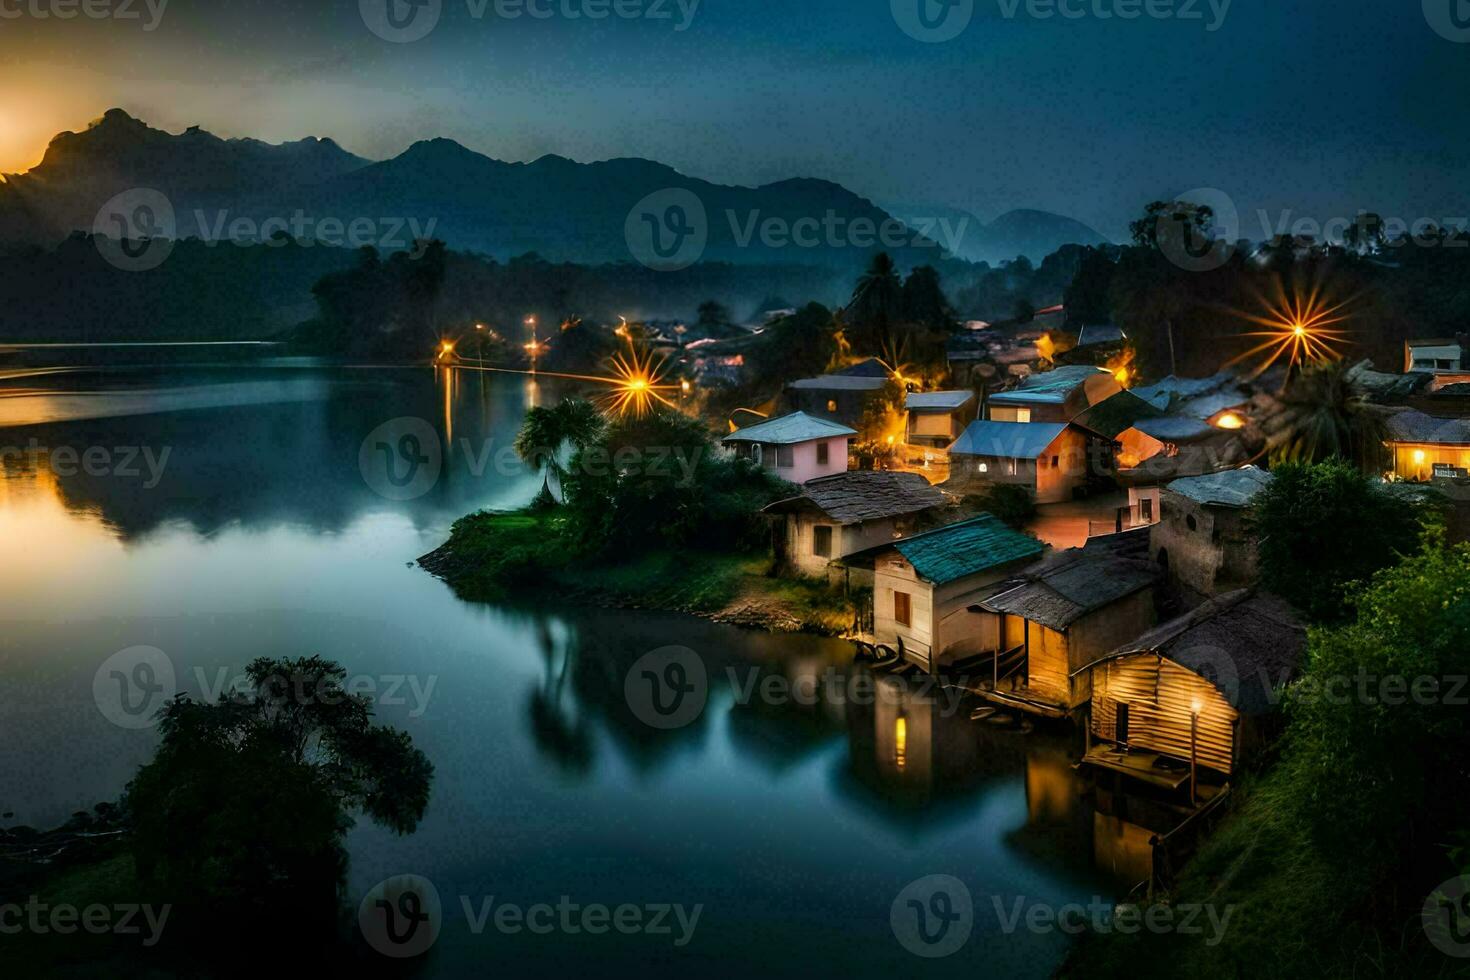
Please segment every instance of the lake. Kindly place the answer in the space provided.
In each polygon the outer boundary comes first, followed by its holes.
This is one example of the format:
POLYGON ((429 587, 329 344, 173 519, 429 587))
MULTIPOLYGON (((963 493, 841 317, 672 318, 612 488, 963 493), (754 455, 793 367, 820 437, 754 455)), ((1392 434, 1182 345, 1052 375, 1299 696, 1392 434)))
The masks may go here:
POLYGON ((841 641, 750 632, 681 616, 563 607, 555 599, 520 609, 467 603, 415 565, 465 512, 525 504, 541 485, 508 451, 527 405, 559 398, 556 387, 512 376, 416 369, 330 367, 296 359, 185 365, 33 370, 0 363, 0 536, 5 556, 0 605, 0 810, 19 823, 46 828, 119 793, 158 740, 112 674, 202 696, 217 691, 253 657, 319 654, 345 665, 354 684, 375 698, 379 721, 405 729, 436 766, 429 813, 415 834, 401 839, 362 820, 350 835, 352 908, 384 878, 414 874, 432 883, 442 904, 442 931, 414 974, 431 978, 479 972, 793 976, 1048 975, 1063 959, 1071 937, 1013 920, 1033 907, 1115 898, 1146 875, 1147 833, 1078 779, 1072 735, 1003 732, 918 686, 879 680, 852 665, 852 646, 841 641), (668 731, 646 725, 625 694, 625 680, 640 657, 669 646, 693 650, 709 676, 708 702, 692 723, 668 731), (498 930, 484 909, 558 904, 701 908, 691 933, 669 915, 670 933, 498 930), (892 923, 913 901, 949 930, 950 909, 931 896, 934 875, 962 881, 974 910, 940 941, 964 940, 949 957, 921 958, 904 947, 892 923), (384 480, 375 454, 397 451, 406 432, 435 440, 436 472, 408 486, 384 480), (759 697, 767 677, 790 697, 759 697))

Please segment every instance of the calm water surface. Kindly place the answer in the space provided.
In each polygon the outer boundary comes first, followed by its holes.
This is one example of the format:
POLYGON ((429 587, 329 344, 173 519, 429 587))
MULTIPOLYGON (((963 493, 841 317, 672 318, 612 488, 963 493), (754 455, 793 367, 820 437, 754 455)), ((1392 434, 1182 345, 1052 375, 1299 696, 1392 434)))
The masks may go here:
POLYGON ((510 507, 531 499, 540 480, 505 457, 527 404, 559 393, 512 377, 274 363, 37 373, 13 368, 0 382, 0 451, 13 447, 0 471, 0 544, 5 560, 0 602, 0 811, 41 827, 116 795, 157 744, 154 732, 111 723, 94 698, 94 675, 111 654, 140 645, 165 651, 178 689, 203 695, 254 657, 323 654, 378 691, 380 721, 406 729, 437 767, 430 808, 417 834, 399 839, 365 822, 350 834, 352 904, 388 875, 415 873, 434 882, 446 906, 444 933, 416 975, 453 976, 493 970, 644 975, 1048 976, 1069 942, 1062 934, 1003 933, 996 909, 1110 898, 1145 875, 1141 828, 1102 814, 1071 768, 1075 746, 1064 736, 1006 734, 903 694, 897 704, 742 705, 728 679, 757 671, 792 678, 851 672, 851 648, 842 642, 751 633, 685 617, 544 607, 511 609, 463 602, 411 562, 443 541, 452 520, 480 507, 510 507), (669 937, 472 934, 458 897, 514 903, 703 904, 693 941, 679 949, 669 937), (706 661, 714 690, 699 721, 675 732, 654 731, 635 719, 622 693, 626 671, 643 653, 673 644, 692 648, 706 661), (889 907, 908 883, 934 873, 962 879, 975 899, 975 931, 961 951, 941 961, 913 957, 893 938, 889 907), (442 478, 423 496, 395 503, 370 488, 358 465, 362 441, 385 421, 425 418, 450 447, 442 478), (130 476, 65 465, 65 448, 101 447, 118 467, 132 449, 168 454, 155 487, 140 451, 130 476), (894 725, 904 714, 905 750, 895 751, 894 725))

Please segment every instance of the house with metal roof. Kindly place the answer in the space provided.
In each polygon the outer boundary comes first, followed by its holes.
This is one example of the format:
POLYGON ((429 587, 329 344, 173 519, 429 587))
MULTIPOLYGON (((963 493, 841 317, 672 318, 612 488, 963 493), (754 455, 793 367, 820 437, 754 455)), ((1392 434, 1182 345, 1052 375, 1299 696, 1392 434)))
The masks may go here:
MULTIPOLYGON (((865 415, 870 407, 881 400, 890 381, 889 377, 839 374, 803 379, 788 384, 781 399, 788 409, 831 420, 861 431, 865 415)), ((865 439, 876 438, 875 433, 863 433, 865 439)))
POLYGON ((1393 473, 1403 480, 1426 483, 1437 475, 1455 477, 1470 470, 1470 419, 1436 417, 1414 409, 1409 409, 1390 416, 1387 421, 1388 436, 1387 443, 1393 457, 1393 473))
POLYGON ((950 448, 950 481, 958 486, 1015 485, 1030 489, 1040 504, 1071 500, 1095 478, 1105 478, 1112 470, 1114 441, 1075 424, 1060 422, 1013 422, 979 421, 972 423, 950 448))
POLYGON ((1179 588, 1187 599, 1206 598, 1252 585, 1257 577, 1256 546, 1246 521, 1246 512, 1256 497, 1271 482, 1271 474, 1252 465, 1220 472, 1175 480, 1164 487, 1160 495, 1160 520, 1151 528, 1150 554, 1164 568, 1170 584, 1179 588))
POLYGON ((1079 682, 1075 673, 1156 623, 1154 593, 1161 571, 1148 557, 1149 531, 1141 529, 1090 539, 1085 546, 1050 555, 995 586, 991 592, 968 607, 977 620, 972 631, 981 657, 990 664, 985 697, 1009 707, 1045 716, 1063 717, 1087 702, 1091 692, 1084 677, 1079 682))
MULTIPOLYGON (((777 522, 773 530, 773 547, 779 563, 803 575, 825 576, 834 560, 898 539, 921 529, 924 523, 948 503, 949 498, 920 474, 879 471, 853 471, 806 482, 801 495, 775 502, 763 510, 777 522)), ((857 584, 868 585, 867 575, 857 584)))
POLYGON ((1169 376, 1154 384, 1133 389, 1134 394, 1162 412, 1194 418, 1219 428, 1240 428, 1247 419, 1252 393, 1235 373, 1224 371, 1207 378, 1195 379, 1169 376))
POLYGON ((1297 675, 1306 645, 1306 631, 1291 608, 1281 599, 1243 589, 1212 600, 1119 646, 1111 654, 1080 669, 1075 676, 1092 689, 1087 729, 1088 746, 1083 763, 1177 791, 1188 781, 1217 783, 1235 775, 1250 753, 1264 747, 1279 728, 1280 689, 1297 675))
POLYGON ((967 609, 987 592, 987 588, 1045 553, 1047 546, 1036 538, 1012 528, 989 513, 974 518, 923 532, 848 556, 845 563, 873 569, 873 631, 876 644, 886 644, 930 668, 975 651, 974 616, 967 609))
POLYGON ((1116 377, 1104 368, 1088 365, 1070 365, 1026 377, 1012 390, 992 394, 989 398, 988 419, 1000 422, 1070 422, 1090 408, 1110 398, 1123 390, 1116 377))
POLYGON ((912 446, 920 446, 930 450, 946 450, 976 418, 978 401, 973 391, 940 391, 907 394, 905 402, 907 421, 906 442, 912 446))
POLYGON ((1404 374, 1422 372, 1432 376, 1432 387, 1436 389, 1450 384, 1470 382, 1470 360, 1465 357, 1460 337, 1440 337, 1410 340, 1405 342, 1404 362, 1404 374))
POLYGON ((849 442, 858 435, 854 429, 826 419, 797 412, 738 429, 723 438, 722 443, 731 448, 740 456, 770 469, 783 479, 798 484, 848 471, 849 442))

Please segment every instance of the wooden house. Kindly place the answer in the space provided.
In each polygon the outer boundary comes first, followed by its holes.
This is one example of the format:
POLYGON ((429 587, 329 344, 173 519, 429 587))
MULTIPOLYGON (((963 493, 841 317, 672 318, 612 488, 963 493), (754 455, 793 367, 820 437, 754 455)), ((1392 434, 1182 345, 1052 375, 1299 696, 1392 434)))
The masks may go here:
POLYGON ((849 556, 845 563, 873 569, 873 633, 875 642, 897 649, 931 669, 947 660, 973 652, 976 617, 968 610, 993 584, 1043 554, 1047 546, 1035 538, 1011 528, 991 514, 983 514, 975 518, 927 531, 849 556))
POLYGON ((1251 753, 1265 745, 1278 729, 1279 690, 1296 675, 1306 644, 1306 631, 1284 601, 1243 589, 1210 601, 1185 615, 1155 628, 1077 672, 1092 692, 1085 763, 1124 774, 1150 784, 1179 788, 1187 779, 1190 764, 1224 780, 1234 776, 1251 753))
POLYGON ((1090 539, 1084 547, 1053 554, 997 586, 968 610, 978 619, 974 633, 991 667, 989 698, 1035 714, 1063 717, 1086 703, 1091 695, 1086 676, 1078 678, 1077 671, 1114 651, 1118 645, 1150 629, 1156 621, 1154 589, 1159 579, 1159 569, 1147 558, 1148 530, 1144 529, 1090 539))
POLYGON ((1392 454, 1392 473, 1401 479, 1413 482, 1428 482, 1437 475, 1459 476, 1470 469, 1470 418, 1439 418, 1411 409, 1396 413, 1388 418, 1389 435, 1387 444, 1392 454))
MULTIPOLYGON (((838 374, 798 380, 788 385, 782 397, 783 402, 790 410, 836 422, 861 431, 869 408, 881 400, 889 383, 886 377, 838 374)), ((877 433, 863 432, 863 439, 876 439, 877 433)))
POLYGON ((768 468, 781 478, 799 484, 848 471, 849 442, 858 434, 854 429, 828 420, 797 412, 778 418, 768 420, 734 431, 721 441, 741 456, 768 468))
POLYGON ((1114 375, 1105 369, 1088 365, 1071 365, 1027 377, 1013 390, 991 394, 988 403, 988 418, 993 421, 1018 423, 1037 422, 1071 422, 1084 412, 1122 391, 1122 387, 1114 375))
POLYGON ((949 449, 950 478, 957 486, 1000 484, 1023 486, 1032 491, 1038 503, 1051 503, 1071 500, 1096 479, 1104 479, 1112 470, 1113 444, 1110 439, 1070 423, 976 421, 970 425, 949 449))
POLYGON ((947 450, 975 419, 977 404, 976 393, 969 391, 941 391, 907 394, 905 404, 907 419, 906 441, 909 445, 923 447, 930 450, 947 450))
POLYGON ((948 497, 919 474, 881 471, 853 471, 806 482, 801 495, 773 503, 764 510, 778 520, 774 540, 775 556, 785 565, 804 575, 825 576, 832 561, 903 537, 921 529, 921 521, 946 504, 948 497))

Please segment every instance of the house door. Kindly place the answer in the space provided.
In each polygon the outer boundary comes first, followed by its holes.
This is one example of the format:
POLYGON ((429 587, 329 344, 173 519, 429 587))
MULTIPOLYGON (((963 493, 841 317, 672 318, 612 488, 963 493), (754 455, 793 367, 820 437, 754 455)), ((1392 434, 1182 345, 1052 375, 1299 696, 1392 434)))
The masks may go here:
POLYGON ((1126 745, 1129 739, 1129 704, 1122 702, 1117 702, 1115 710, 1115 739, 1118 743, 1126 745))

